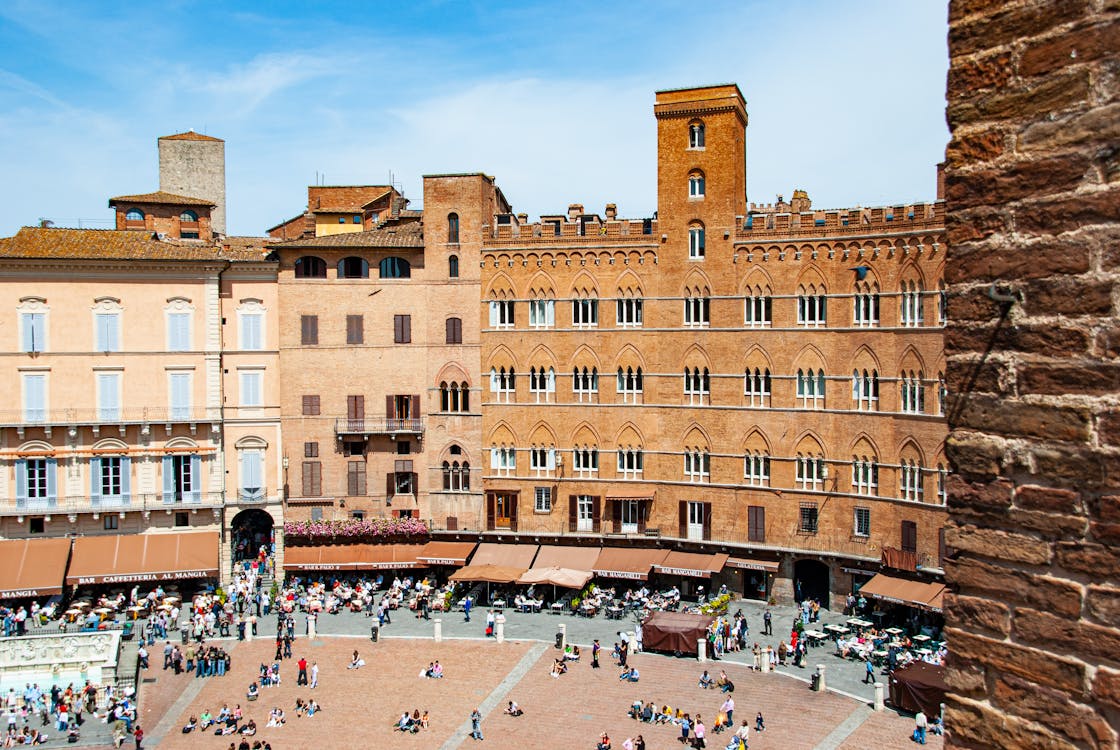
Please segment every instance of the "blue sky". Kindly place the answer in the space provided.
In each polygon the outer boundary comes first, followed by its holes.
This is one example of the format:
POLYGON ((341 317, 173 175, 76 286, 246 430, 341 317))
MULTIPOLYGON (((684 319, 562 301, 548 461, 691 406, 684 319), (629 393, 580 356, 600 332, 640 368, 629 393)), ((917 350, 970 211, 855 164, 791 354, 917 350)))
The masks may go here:
POLYGON ((61 225, 109 226, 108 196, 158 189, 157 136, 193 129, 226 139, 228 228, 232 234, 257 234, 300 211, 318 172, 330 184, 383 184, 391 173, 418 208, 422 174, 479 170, 493 174, 518 213, 559 213, 576 201, 595 211, 614 201, 623 217, 649 216, 656 208, 654 90, 711 83, 737 82, 748 101, 748 198, 762 203, 804 187, 818 208, 930 200, 948 136, 944 115, 947 15, 945 0, 669 2, 453 2, 449 0, 351 3, 309 2, 235 3, 180 1, 123 4, 6 0, 0 6, 0 160, 6 177, 0 188, 0 236, 47 216, 61 225))

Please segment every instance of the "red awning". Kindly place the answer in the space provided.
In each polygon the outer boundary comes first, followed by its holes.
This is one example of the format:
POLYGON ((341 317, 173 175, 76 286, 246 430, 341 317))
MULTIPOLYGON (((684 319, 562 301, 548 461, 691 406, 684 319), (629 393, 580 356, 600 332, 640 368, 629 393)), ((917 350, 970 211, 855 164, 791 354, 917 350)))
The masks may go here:
POLYGON ((0 541, 0 599, 50 596, 62 593, 65 570, 70 554, 71 543, 68 537, 12 540, 0 541))
POLYGON ((719 573, 723 568, 729 557, 727 554, 721 553, 714 554, 671 551, 662 562, 653 566, 661 574, 703 578, 709 578, 714 573, 719 573))
POLYGON ((779 567, 779 562, 742 558, 730 557, 726 563, 726 567, 747 570, 759 570, 773 573, 778 571, 779 567))
POLYGON ((634 580, 646 580, 652 566, 662 563, 669 551, 658 549, 605 547, 602 551, 594 565, 593 571, 596 576, 634 580))
POLYGON ((435 541, 429 541, 422 549, 418 555, 418 560, 429 565, 436 565, 459 566, 465 565, 467 560, 477 545, 473 542, 435 541))
POLYGON ((152 532, 150 533, 78 537, 74 542, 73 554, 66 580, 68 584, 130 583, 143 581, 218 577, 219 532, 184 532, 168 533, 152 532))

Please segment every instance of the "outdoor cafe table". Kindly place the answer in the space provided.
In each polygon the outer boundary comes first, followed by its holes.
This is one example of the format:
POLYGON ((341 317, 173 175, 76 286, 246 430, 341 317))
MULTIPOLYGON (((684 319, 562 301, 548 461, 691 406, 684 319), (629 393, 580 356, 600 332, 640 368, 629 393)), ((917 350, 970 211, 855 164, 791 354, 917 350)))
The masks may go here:
POLYGON ((928 656, 932 654, 933 650, 927 647, 917 648, 913 652, 922 656, 928 656))
POLYGON ((920 635, 916 635, 912 637, 912 641, 919 643, 924 644, 930 641, 931 639, 929 636, 922 634, 920 635))
POLYGON ((888 628, 884 631, 889 634, 896 637, 901 635, 904 631, 899 628, 888 628))
POLYGON ((803 634, 813 645, 819 645, 820 642, 827 638, 827 634, 824 632, 816 630, 805 630, 803 634))
POLYGON ((609 619, 621 619, 622 615, 624 611, 624 608, 617 606, 608 606, 607 609, 607 615, 609 619))
POLYGON ((842 625, 824 625, 824 630, 830 633, 834 636, 844 635, 849 633, 850 629, 842 625))
POLYGON ((550 609, 553 614, 561 614, 563 611, 565 606, 563 602, 555 602, 551 605, 550 609))
POLYGON ((492 602, 492 607, 499 609, 504 609, 506 605, 506 601, 503 599, 497 599, 492 602))
POLYGON ((857 618, 851 618, 846 621, 850 626, 858 628, 868 628, 873 626, 873 623, 868 621, 857 618))

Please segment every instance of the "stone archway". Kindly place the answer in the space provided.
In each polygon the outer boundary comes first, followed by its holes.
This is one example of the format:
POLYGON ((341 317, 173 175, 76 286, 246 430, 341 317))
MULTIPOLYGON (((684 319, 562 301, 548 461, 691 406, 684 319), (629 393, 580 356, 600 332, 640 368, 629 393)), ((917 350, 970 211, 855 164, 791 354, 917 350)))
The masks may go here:
POLYGON ((803 559, 795 562, 794 567, 794 597, 799 600, 812 599, 819 601, 822 607, 828 608, 830 601, 830 570, 828 565, 818 560, 803 559))
POLYGON ((270 513, 260 508, 251 508, 240 511, 231 521, 230 528, 231 560, 235 563, 248 559, 255 559, 262 544, 271 552, 274 540, 275 521, 270 513))

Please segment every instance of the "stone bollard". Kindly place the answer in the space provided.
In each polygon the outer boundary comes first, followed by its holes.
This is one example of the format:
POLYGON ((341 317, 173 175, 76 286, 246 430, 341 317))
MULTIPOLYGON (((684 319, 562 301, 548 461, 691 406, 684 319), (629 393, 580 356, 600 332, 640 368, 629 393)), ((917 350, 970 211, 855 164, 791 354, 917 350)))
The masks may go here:
POLYGON ((499 644, 504 642, 504 625, 506 621, 505 614, 499 613, 495 618, 495 623, 496 627, 495 632, 496 640, 499 644))
POLYGON ((435 618, 433 621, 434 633, 434 642, 442 642, 442 620, 439 618, 435 618))
POLYGON ((873 711, 884 711, 884 684, 880 682, 874 682, 874 696, 873 711))
POLYGON ((708 661, 707 656, 707 640, 704 638, 697 638, 698 655, 697 653, 698 662, 705 663, 708 661))
POLYGON ((773 650, 771 646, 767 646, 763 652, 762 667, 762 672, 767 673, 774 670, 771 659, 772 658, 773 650))
POLYGON ((245 641, 253 641, 253 627, 251 622, 246 621, 245 634, 245 641))
POLYGON ((818 679, 816 688, 818 692, 825 692, 827 688, 825 674, 826 670, 826 666, 822 664, 818 664, 816 667, 818 679))
POLYGON ((559 625, 560 637, 560 642, 559 647, 562 652, 566 647, 566 624, 562 623, 559 625))
POLYGON ((316 618, 309 618, 307 622, 308 640, 315 639, 316 635, 316 618))

